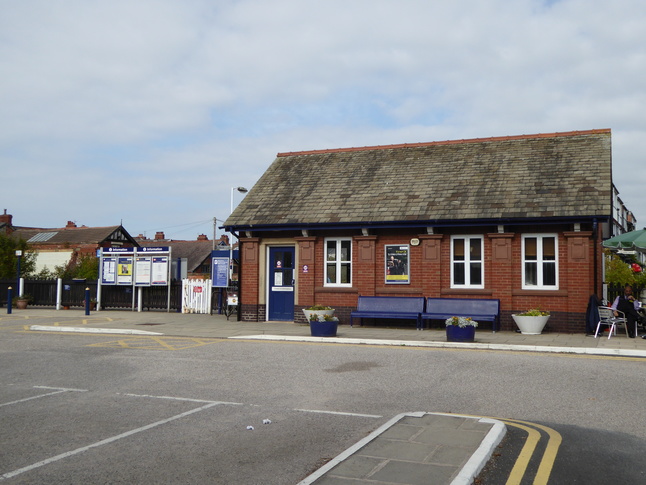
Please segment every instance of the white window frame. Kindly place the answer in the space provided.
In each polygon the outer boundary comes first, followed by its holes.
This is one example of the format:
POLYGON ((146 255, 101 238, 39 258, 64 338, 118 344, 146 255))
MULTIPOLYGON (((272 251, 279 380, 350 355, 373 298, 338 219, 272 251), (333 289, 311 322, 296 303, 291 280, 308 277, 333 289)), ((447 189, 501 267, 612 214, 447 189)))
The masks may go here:
POLYGON ((324 238, 324 255, 323 259, 324 269, 324 286, 331 287, 352 287, 352 238, 324 238), (332 263, 335 264, 336 275, 340 280, 342 265, 349 265, 349 278, 351 280, 347 283, 328 283, 328 264, 332 263), (336 242, 336 260, 328 260, 328 243, 332 241, 336 242), (343 242, 349 242, 349 249, 348 260, 341 260, 342 251, 341 250, 343 242))
POLYGON ((451 236, 450 249, 450 266, 451 288, 458 288, 481 289, 485 289, 485 268, 484 245, 484 235, 457 235, 451 236), (464 240, 465 253, 465 257, 464 261, 456 261, 454 253, 454 241, 458 239, 464 240), (481 283, 477 284, 471 284, 470 279, 471 274, 469 268, 472 263, 480 263, 481 267, 480 275, 481 277, 481 283), (463 263, 465 268, 465 284, 455 284, 455 263, 463 263), (479 239, 480 243, 480 258, 482 259, 472 261, 469 249, 473 239, 479 239))
POLYGON ((522 289, 541 290, 559 290, 559 259, 558 234, 554 233, 539 233, 537 234, 522 234, 521 249, 522 289), (555 285, 544 285, 544 279, 543 268, 545 263, 552 262, 551 260, 544 260, 543 255, 543 238, 553 238, 555 246, 555 257, 553 262, 555 266, 555 285), (536 261, 530 261, 526 260, 526 239, 534 237, 537 241, 537 257, 536 261), (535 263, 537 267, 536 269, 537 275, 537 285, 527 284, 526 279, 526 265, 530 262, 535 263))

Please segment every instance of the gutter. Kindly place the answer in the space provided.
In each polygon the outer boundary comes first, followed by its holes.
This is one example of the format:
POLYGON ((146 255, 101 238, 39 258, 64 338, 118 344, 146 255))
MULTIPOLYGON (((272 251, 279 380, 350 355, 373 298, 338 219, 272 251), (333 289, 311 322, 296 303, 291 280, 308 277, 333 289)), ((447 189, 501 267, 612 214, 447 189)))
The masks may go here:
POLYGON ((543 224, 571 224, 585 222, 589 222, 595 225, 600 221, 607 221, 610 217, 589 216, 569 217, 540 217, 520 219, 514 218, 471 219, 457 220, 425 220, 403 221, 383 221, 379 222, 371 221, 355 221, 344 223, 340 222, 334 223, 301 223, 279 224, 240 224, 224 225, 219 228, 234 234, 239 240, 239 234, 248 231, 261 231, 266 232, 316 230, 356 230, 367 229, 422 228, 459 227, 467 227, 493 225, 521 226, 543 224))

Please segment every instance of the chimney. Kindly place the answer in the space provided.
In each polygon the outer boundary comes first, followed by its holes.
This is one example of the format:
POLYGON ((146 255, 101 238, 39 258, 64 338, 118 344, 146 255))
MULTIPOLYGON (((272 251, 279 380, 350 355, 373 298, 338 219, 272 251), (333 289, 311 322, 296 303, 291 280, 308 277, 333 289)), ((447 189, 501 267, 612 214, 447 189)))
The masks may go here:
POLYGON ((224 234, 220 236, 220 242, 227 246, 229 245, 229 239, 228 235, 224 234))
POLYGON ((4 209, 4 214, 0 215, 0 223, 4 223, 11 227, 12 224, 12 215, 8 214, 6 209, 4 209))
POLYGON ((155 240, 163 240, 165 239, 165 235, 164 232, 158 231, 155 235, 155 240))
POLYGON ((66 226, 65 228, 75 228, 78 226, 72 221, 68 221, 66 226))
POLYGON ((208 241, 208 237, 204 234, 201 234, 197 236, 197 241, 208 241))

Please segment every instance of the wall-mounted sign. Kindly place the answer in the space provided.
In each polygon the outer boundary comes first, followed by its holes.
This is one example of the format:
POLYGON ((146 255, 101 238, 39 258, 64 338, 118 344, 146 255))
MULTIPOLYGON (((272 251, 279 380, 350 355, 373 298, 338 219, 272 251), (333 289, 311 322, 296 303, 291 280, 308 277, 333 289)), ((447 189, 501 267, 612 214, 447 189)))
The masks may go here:
POLYGON ((410 249, 408 245, 385 245, 385 282, 389 284, 410 284, 410 259, 409 257, 410 249))

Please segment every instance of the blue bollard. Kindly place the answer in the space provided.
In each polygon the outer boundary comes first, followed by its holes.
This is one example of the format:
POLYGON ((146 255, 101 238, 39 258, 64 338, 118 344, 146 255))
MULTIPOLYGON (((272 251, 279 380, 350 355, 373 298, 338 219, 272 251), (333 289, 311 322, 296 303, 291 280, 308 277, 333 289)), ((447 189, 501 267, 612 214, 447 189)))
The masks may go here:
POLYGON ((90 315, 90 288, 88 287, 86 287, 85 292, 85 315, 90 315))
POLYGON ((12 312, 12 287, 8 287, 7 309, 7 314, 11 314, 12 312))

